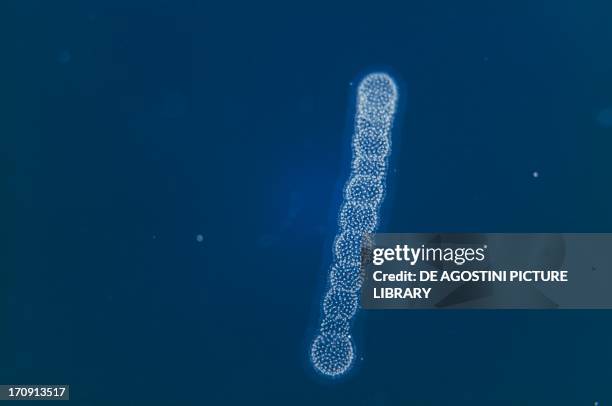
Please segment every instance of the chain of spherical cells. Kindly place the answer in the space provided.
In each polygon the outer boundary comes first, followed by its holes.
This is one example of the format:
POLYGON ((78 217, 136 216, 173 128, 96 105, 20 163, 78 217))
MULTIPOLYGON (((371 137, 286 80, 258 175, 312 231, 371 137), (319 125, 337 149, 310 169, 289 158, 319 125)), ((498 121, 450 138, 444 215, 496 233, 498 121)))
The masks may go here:
POLYGON ((372 73, 363 78, 357 89, 357 105, 354 134, 352 139, 353 155, 351 173, 344 190, 344 197, 339 216, 339 230, 334 242, 333 257, 329 277, 329 288, 323 300, 323 316, 318 334, 311 346, 310 357, 315 369, 326 376, 334 377, 346 373, 352 365, 355 354, 350 332, 350 323, 358 308, 358 294, 362 283, 360 269, 362 239, 364 234, 374 232, 378 224, 379 208, 384 196, 388 157, 391 150, 391 132, 398 94, 396 84, 387 73, 372 73))

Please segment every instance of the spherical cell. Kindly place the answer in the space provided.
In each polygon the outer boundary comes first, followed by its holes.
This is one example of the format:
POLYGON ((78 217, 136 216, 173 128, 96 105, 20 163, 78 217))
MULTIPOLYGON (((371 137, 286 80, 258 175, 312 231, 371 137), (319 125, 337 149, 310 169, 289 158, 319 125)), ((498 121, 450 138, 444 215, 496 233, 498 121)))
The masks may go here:
POLYGON ((356 233, 363 234, 372 232, 376 227, 378 220, 376 209, 376 206, 369 204, 363 204, 350 202, 346 202, 341 208, 339 224, 341 229, 350 231, 356 233))
POLYGON ((392 123, 388 120, 380 120, 376 121, 362 116, 357 116, 355 124, 356 125, 354 137, 357 139, 368 137, 373 138, 384 137, 388 137, 388 131, 386 131, 390 129, 392 123))
POLYGON ((348 201, 378 205, 382 199, 384 191, 383 181, 381 177, 364 175, 354 175, 349 181, 345 190, 345 197, 348 201))
POLYGON ((334 256, 337 261, 360 262, 361 258, 361 250, 362 234, 356 233, 349 230, 344 230, 336 238, 334 244, 334 256))
POLYGON ((323 301, 323 311, 326 318, 350 319, 355 315, 358 305, 358 297, 356 293, 352 292, 342 291, 332 288, 327 293, 323 301))
POLYGON ((311 359, 314 366, 319 372, 328 376, 332 377, 341 375, 348 371, 353 361, 354 353, 352 342, 348 336, 326 336, 320 335, 315 338, 311 347, 311 359))
POLYGON ((348 336, 350 328, 350 323, 348 319, 339 318, 335 318, 325 317, 321 323, 320 330, 320 334, 326 336, 348 336))
POLYGON ((376 120, 381 119, 381 116, 392 117, 395 111, 398 93, 396 84, 390 76, 384 73, 372 73, 363 78, 358 88, 358 113, 376 120))
POLYGON ((355 138, 354 139, 354 147, 356 154, 361 155, 377 157, 383 159, 389 154, 391 148, 390 141, 388 136, 390 123, 376 123, 362 118, 358 118, 357 122, 355 138))
POLYGON ((382 179, 386 176, 387 164, 385 159, 381 159, 377 157, 365 156, 357 156, 353 162, 352 166, 355 176, 360 175, 375 177, 382 179))
POLYGON ((330 274, 330 281, 334 289, 342 291, 352 292, 357 293, 362 286, 363 278, 360 263, 354 263, 340 262, 333 265, 330 274))

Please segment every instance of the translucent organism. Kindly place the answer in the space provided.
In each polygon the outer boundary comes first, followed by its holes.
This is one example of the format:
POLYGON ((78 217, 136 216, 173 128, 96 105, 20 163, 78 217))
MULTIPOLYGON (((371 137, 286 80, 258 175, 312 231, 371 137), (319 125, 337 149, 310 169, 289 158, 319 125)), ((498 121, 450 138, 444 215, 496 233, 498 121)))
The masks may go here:
POLYGON ((363 78, 357 87, 357 104, 354 133, 352 139, 353 156, 351 166, 351 173, 344 187, 344 200, 340 208, 338 224, 339 228, 333 247, 333 259, 329 273, 329 286, 322 303, 322 318, 318 333, 311 346, 310 357, 315 369, 322 374, 332 377, 340 376, 349 370, 355 357, 354 345, 350 333, 351 322, 358 309, 358 293, 362 284, 360 268, 361 251, 364 235, 375 231, 379 222, 379 210, 384 196, 389 154, 391 150, 391 131, 397 104, 398 90, 394 81, 387 73, 371 73, 363 78))

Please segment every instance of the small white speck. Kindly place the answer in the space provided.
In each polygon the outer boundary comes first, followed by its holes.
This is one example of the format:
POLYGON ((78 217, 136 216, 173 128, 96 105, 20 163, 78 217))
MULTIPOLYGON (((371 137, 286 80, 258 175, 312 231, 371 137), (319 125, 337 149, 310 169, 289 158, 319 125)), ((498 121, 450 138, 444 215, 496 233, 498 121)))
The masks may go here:
POLYGON ((538 171, 534 171, 532 174, 532 175, 534 178, 538 178, 539 177, 539 173, 538 171))
POLYGON ((201 234, 198 234, 196 237, 196 241, 200 243, 203 242, 204 238, 205 237, 201 234))

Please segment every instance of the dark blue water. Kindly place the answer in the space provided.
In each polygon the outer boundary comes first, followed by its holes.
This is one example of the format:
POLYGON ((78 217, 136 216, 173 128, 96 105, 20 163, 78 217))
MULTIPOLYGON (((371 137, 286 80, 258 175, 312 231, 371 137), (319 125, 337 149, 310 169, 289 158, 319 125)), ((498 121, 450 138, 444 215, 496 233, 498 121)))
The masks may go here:
POLYGON ((484 2, 424 1, 262 4, 258 2, 214 6, 205 1, 96 1, 64 2, 17 0, 2 4, 3 50, 2 71, 2 193, 6 210, 0 278, 0 383, 70 383, 74 404, 227 404, 486 405, 606 405, 612 398, 611 311, 362 311, 354 329, 360 359, 352 375, 331 385, 315 377, 306 356, 318 310, 342 184, 348 168, 352 80, 370 69, 389 67, 402 84, 401 125, 394 134, 392 171, 384 214, 384 232, 612 232, 612 132, 604 119, 612 104, 612 6, 609 2, 531 1, 484 2))

